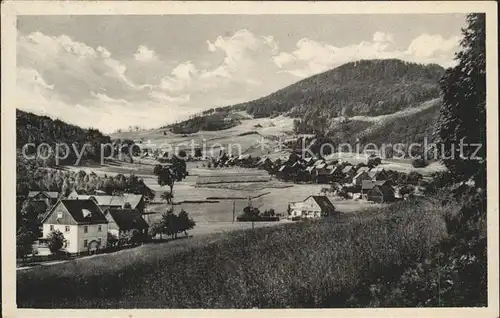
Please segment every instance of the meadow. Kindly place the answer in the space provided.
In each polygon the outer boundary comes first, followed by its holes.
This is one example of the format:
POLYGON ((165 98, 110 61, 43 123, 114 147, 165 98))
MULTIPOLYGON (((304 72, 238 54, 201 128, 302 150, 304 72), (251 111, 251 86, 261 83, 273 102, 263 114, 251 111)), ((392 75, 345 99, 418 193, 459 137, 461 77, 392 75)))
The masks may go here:
MULTIPOLYGON (((222 308, 350 307, 381 305, 369 288, 382 280, 386 285, 398 280, 402 272, 411 264, 421 261, 431 253, 433 247, 445 237, 447 233, 443 215, 457 208, 454 204, 443 206, 440 198, 427 198, 401 202, 388 206, 316 221, 304 222, 234 232, 195 236, 191 238, 164 243, 143 245, 139 248, 18 272, 17 299, 19 307, 83 308, 222 308)), ((388 299, 381 306, 398 306, 398 299, 388 299)))

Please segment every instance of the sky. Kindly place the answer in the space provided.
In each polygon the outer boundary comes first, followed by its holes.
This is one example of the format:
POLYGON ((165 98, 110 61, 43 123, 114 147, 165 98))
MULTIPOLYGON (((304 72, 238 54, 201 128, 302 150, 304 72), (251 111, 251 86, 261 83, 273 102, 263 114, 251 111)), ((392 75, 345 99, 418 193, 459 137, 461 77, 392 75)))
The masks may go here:
POLYGON ((208 108, 231 105, 261 97, 309 76, 334 68, 347 62, 363 59, 395 58, 420 63, 436 63, 445 67, 454 66, 454 54, 458 48, 466 17, 461 14, 390 14, 331 15, 166 15, 144 16, 19 16, 17 23, 17 108, 59 119, 85 128, 92 127, 107 133, 137 125, 146 128, 154 128, 186 118, 208 108))

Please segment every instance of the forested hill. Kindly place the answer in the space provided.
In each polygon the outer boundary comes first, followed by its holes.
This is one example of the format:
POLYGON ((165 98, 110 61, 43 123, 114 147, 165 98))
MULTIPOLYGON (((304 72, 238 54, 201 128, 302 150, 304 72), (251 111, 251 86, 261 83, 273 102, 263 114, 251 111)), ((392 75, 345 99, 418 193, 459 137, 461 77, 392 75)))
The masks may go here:
MULTIPOLYGON (((211 122, 210 130, 220 130, 228 128, 228 122, 210 120, 210 116, 218 116, 222 118, 237 111, 245 111, 256 118, 267 117, 272 117, 282 114, 302 119, 302 124, 299 128, 300 132, 314 132, 327 133, 336 127, 331 127, 331 119, 341 116, 347 117, 356 116, 375 116, 391 114, 406 109, 420 106, 424 102, 440 97, 439 81, 444 74, 444 69, 435 63, 426 65, 402 61, 397 59, 385 59, 383 60, 364 60, 348 63, 328 71, 309 77, 266 96, 249 102, 207 110, 194 118, 168 127, 181 131, 187 130, 191 132, 199 130, 207 130, 205 126, 198 123, 211 122)), ((230 126, 238 125, 236 121, 231 121, 230 126)))
POLYGON ((395 59, 388 59, 384 60, 364 60, 348 63, 333 69, 305 79, 282 89, 268 96, 246 103, 234 106, 236 109, 245 110, 256 117, 265 117, 275 114, 289 112, 294 117, 302 117, 313 110, 319 115, 330 117, 363 115, 372 116, 390 114, 403 109, 416 106, 425 101, 438 97, 440 93, 439 80, 444 74, 444 70, 441 66, 434 64, 425 65, 407 62, 395 59))
MULTIPOLYGON (((45 143, 53 147, 57 143, 63 143, 68 145, 71 149, 69 160, 73 160, 74 151, 71 148, 73 143, 77 149, 81 149, 84 144, 87 144, 83 159, 91 159, 100 160, 100 145, 104 143, 111 143, 110 137, 102 134, 99 130, 93 129, 84 129, 77 126, 66 123, 58 119, 54 120, 46 116, 42 116, 16 109, 16 148, 21 149, 26 143, 32 143, 36 146, 45 143)), ((34 151, 33 146, 27 150, 34 151)))

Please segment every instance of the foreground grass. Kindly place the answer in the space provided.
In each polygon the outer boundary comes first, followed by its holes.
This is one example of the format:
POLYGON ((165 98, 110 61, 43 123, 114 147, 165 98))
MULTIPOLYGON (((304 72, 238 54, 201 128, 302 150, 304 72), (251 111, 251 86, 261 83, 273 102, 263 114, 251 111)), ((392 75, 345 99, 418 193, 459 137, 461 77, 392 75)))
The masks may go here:
POLYGON ((385 282, 396 282, 408 267, 427 258, 436 244, 446 237, 446 228, 443 216, 453 205, 443 206, 438 199, 420 199, 397 203, 391 206, 358 213, 327 221, 305 222, 274 228, 267 228, 201 237, 175 242, 145 246, 131 252, 86 259, 18 273, 17 296, 18 307, 83 308, 222 308, 349 307, 373 305, 370 287, 385 282))

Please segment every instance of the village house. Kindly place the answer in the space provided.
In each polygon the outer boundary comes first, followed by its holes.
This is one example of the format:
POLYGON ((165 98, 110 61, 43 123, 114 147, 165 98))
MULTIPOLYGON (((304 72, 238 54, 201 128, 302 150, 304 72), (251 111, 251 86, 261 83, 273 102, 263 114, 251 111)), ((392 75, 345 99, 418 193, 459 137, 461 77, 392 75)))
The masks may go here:
MULTIPOLYGON (((391 186, 391 182, 388 180, 375 181, 369 180, 363 180, 362 183, 361 190, 361 194, 362 198, 366 199, 369 201, 371 201, 368 195, 368 194, 375 186, 384 187, 389 187, 394 195, 394 191, 391 186)), ((371 199, 375 198, 377 193, 378 193, 378 189, 372 194, 371 199)), ((384 188, 383 193, 388 193, 384 188)), ((384 197, 390 200, 392 198, 388 197, 384 197)))
POLYGON ((118 239, 128 235, 133 231, 136 231, 137 234, 143 236, 147 235, 148 227, 149 227, 147 223, 142 216, 140 212, 134 209, 112 209, 108 209, 104 212, 107 220, 108 220, 108 232, 114 235, 118 239))
POLYGON ((356 170, 354 166, 350 165, 346 165, 342 170, 342 174, 344 175, 344 178, 353 178, 356 174, 356 170))
POLYGON ((325 163, 320 163, 322 164, 315 165, 315 169, 316 177, 315 179, 316 183, 321 183, 325 184, 329 182, 329 171, 327 168, 327 164, 325 163))
POLYGON ((138 210, 140 213, 144 213, 146 203, 143 195, 138 194, 126 193, 122 195, 111 196, 109 195, 76 195, 75 196, 73 192, 66 198, 69 199, 86 200, 90 199, 95 201, 98 206, 103 210, 111 208, 129 208, 138 210))
POLYGON ((333 168, 332 169, 330 165, 329 168, 329 182, 337 182, 343 179, 344 175, 343 175, 341 166, 336 165, 338 166, 333 166, 333 168))
POLYGON ((395 195, 394 191, 392 187, 386 184, 382 185, 376 185, 371 189, 367 192, 367 200, 373 202, 378 203, 382 203, 393 202, 395 199, 395 195))
POLYGON ((297 202, 293 202, 289 203, 290 209, 288 217, 291 219, 306 218, 318 218, 330 216, 335 213, 335 208, 329 199, 325 196, 310 196, 302 201, 297 202))
POLYGON ((263 158, 262 158, 256 163, 256 167, 259 169, 267 170, 268 169, 272 166, 272 161, 267 157, 263 158))
POLYGON ((56 203, 59 197, 59 192, 41 191, 30 191, 28 194, 28 198, 32 200, 33 201, 43 201, 45 202, 47 206, 51 206, 56 203))
POLYGON ((65 251, 71 253, 78 253, 90 251, 94 251, 105 248, 107 245, 108 221, 102 211, 94 200, 89 200, 66 199, 64 200, 59 200, 50 210, 42 221, 43 227, 43 237, 39 241, 43 244, 46 240, 51 232, 58 230, 62 233, 66 241, 64 247, 65 251))
POLYGON ((354 185, 361 186, 363 181, 366 180, 371 180, 371 178, 367 172, 365 171, 360 171, 354 176, 352 182, 354 185))
POLYGON ((301 170, 303 169, 303 167, 301 163, 297 161, 290 166, 289 172, 289 176, 291 180, 297 181, 298 178, 301 170))
POLYGON ((373 181, 378 181, 387 180, 388 178, 388 176, 386 172, 382 169, 372 169, 372 170, 368 172, 368 174, 373 181))
POLYGON ((368 167, 360 167, 357 169, 357 173, 364 172, 369 172, 370 170, 370 168, 368 167))
POLYGON ((305 164, 305 165, 309 166, 313 164, 315 161, 313 157, 307 157, 303 159, 303 160, 305 164))
POLYGON ((317 160, 312 164, 315 166, 322 165, 320 164, 325 164, 325 161, 323 159, 319 159, 317 160))

